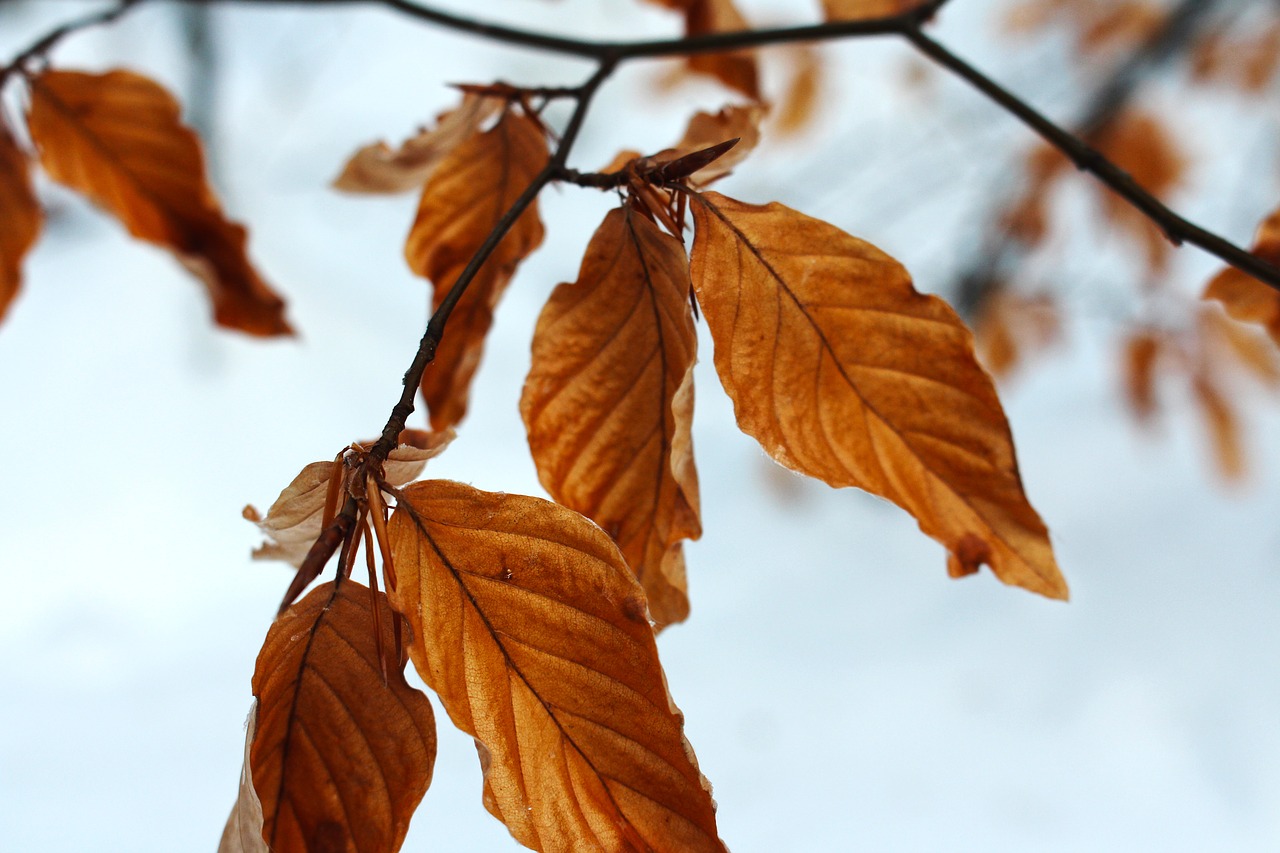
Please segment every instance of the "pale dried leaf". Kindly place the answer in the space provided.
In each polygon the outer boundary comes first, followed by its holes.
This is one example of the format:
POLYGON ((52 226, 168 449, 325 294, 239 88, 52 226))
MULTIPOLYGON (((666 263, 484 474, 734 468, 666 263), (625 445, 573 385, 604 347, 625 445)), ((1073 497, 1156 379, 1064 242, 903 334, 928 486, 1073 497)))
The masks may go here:
POLYGON ((271 853, 263 837, 263 814, 261 802, 253 785, 250 769, 250 748, 255 735, 258 704, 256 698, 252 704, 247 722, 244 755, 238 797, 224 829, 217 853, 271 853))
POLYGON ((541 482, 556 501, 592 519, 613 537, 647 593, 652 619, 662 625, 684 620, 689 609, 681 540, 700 537, 697 482, 691 453, 692 375, 697 342, 690 305, 688 261, 682 244, 629 207, 611 210, 589 243, 577 282, 556 287, 539 319, 534 337, 532 363, 521 400, 521 410, 541 482))
POLYGON ((894 501, 915 516, 922 530, 947 546, 949 573, 961 576, 987 563, 1001 580, 1051 597, 1066 598, 1067 589, 1052 553, 1046 528, 1024 494, 1008 425, 990 377, 976 364, 971 333, 943 300, 916 292, 906 271, 897 262, 869 244, 779 204, 750 206, 711 192, 690 201, 696 224, 691 277, 715 344, 715 365, 734 404, 739 425, 782 464, 836 486, 857 486, 894 501))
POLYGON ((383 467, 385 481, 392 486, 400 487, 418 478, 423 472, 428 461, 441 454, 456 437, 456 433, 451 427, 439 432, 413 431, 413 435, 407 436, 403 433, 400 437, 402 443, 390 453, 383 467), (405 441, 407 437, 412 438, 412 444, 405 441))
POLYGON ((484 804, 522 844, 539 851, 725 851, 717 835, 713 801, 682 730, 682 718, 670 699, 646 614, 645 597, 609 536, 573 511, 537 498, 487 493, 453 482, 425 481, 407 487, 389 525, 398 581, 391 600, 412 626, 410 654, 424 680, 435 689, 456 726, 476 738, 485 775, 484 804))
POLYGON ((0 322, 4 319, 8 309, 20 287, 22 263, 26 255, 37 240, 43 220, 43 214, 35 196, 31 181, 29 160, 0 117, 0 224, 0 290, 0 322))
POLYGON ((382 592, 371 597, 370 590, 350 579, 323 585, 283 613, 271 627, 257 661, 252 688, 258 703, 257 731, 250 750, 252 781, 263 805, 263 835, 274 853, 312 853, 316 851, 398 851, 413 813, 430 783, 436 747, 434 717, 427 696, 406 683, 399 663, 387 667, 379 660, 372 606, 380 608, 381 649, 394 649, 393 615, 382 592))
POLYGON ((459 107, 440 114, 434 127, 423 129, 393 150, 383 141, 360 148, 345 165, 341 174, 333 182, 334 188, 353 193, 397 193, 420 189, 453 150, 480 131, 481 125, 501 109, 503 100, 466 92, 459 107))
POLYGON ((248 505, 243 513, 245 518, 256 523, 268 540, 253 551, 253 559, 281 560, 299 568, 313 543, 320 534, 328 485, 336 462, 315 462, 306 466, 280 494, 263 519, 254 507, 248 505))
POLYGON ((217 324, 259 336, 290 334, 282 300, 264 282, 246 256, 246 229, 226 218, 205 177, 205 163, 198 138, 180 120, 180 105, 165 89, 144 76, 120 70, 99 74, 49 70, 31 80, 30 132, 39 149, 43 167, 53 179, 80 192, 119 219, 134 237, 167 248, 207 286, 217 324))

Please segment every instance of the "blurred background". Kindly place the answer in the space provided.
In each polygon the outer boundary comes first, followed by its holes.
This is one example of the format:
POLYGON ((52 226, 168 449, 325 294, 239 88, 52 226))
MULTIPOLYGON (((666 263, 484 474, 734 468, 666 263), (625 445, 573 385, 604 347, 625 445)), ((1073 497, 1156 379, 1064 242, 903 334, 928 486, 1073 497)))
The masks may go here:
MULTIPOLYGON (((1166 253, 1083 177, 1051 164, 1027 129, 890 38, 764 52, 763 83, 779 114, 756 153, 718 188, 747 202, 781 201, 875 243, 907 264, 921 289, 950 297, 980 329, 1012 424, 1027 492, 1050 527, 1073 600, 1061 605, 1000 585, 989 573, 950 582, 941 550, 897 508, 853 490, 835 491, 777 468, 735 425, 702 335, 695 436, 706 534, 687 548, 693 616, 658 639, 671 689, 718 802, 721 834, 733 851, 1278 850, 1280 836, 1280 411, 1267 369, 1212 354, 1197 294, 1222 265, 1192 247, 1166 253)), ((115 25, 71 36, 53 54, 58 67, 138 69, 170 87, 208 144, 214 181, 230 214, 250 227, 252 257, 287 300, 297 339, 263 342, 213 328, 202 290, 162 251, 137 242, 75 195, 42 181, 49 221, 0 333, 0 441, 6 448, 0 522, 0 848, 16 851, 212 851, 236 794, 255 655, 289 579, 288 567, 248 560, 259 533, 239 516, 246 502, 264 509, 302 466, 380 431, 426 320, 428 285, 410 275, 400 253, 416 198, 343 196, 327 187, 351 151, 378 138, 396 143, 458 99, 446 82, 579 83, 591 66, 426 27, 375 6, 146 3, 115 25)), ((1242 245, 1280 200, 1280 100, 1273 70, 1280 5, 1243 0, 1131 3, 954 0, 932 33, 1024 98, 1105 148, 1188 217, 1242 245)), ((522 268, 502 304, 457 442, 427 472, 493 490, 541 495, 517 409, 536 313, 554 285, 575 278, 583 248, 613 198, 568 186, 543 193, 547 242, 522 268)), ((598 96, 570 165, 599 169, 621 148, 655 151, 679 139, 689 114, 736 99, 713 81, 680 78, 675 61, 627 64, 598 96)), ((405 850, 517 850, 482 806, 475 749, 437 710, 442 732, 434 782, 414 820, 405 850)), ((482 7, 487 18, 587 38, 677 36, 677 17, 634 0, 504 0, 482 7)), ((60 23, 108 4, 10 0, 0 3, 0 62, 60 23)), ((817 2, 740 0, 755 25, 816 21, 817 2)))

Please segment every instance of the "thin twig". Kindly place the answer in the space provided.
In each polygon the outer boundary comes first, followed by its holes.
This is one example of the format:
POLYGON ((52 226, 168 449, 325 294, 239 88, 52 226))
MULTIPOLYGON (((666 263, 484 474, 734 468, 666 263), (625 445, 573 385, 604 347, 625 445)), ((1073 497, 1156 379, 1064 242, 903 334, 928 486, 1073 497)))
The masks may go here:
POLYGON ((0 68, 0 87, 4 84, 11 75, 25 72, 26 66, 34 60, 43 58, 64 38, 72 34, 85 29, 114 22, 131 9, 139 4, 142 0, 119 0, 117 5, 107 10, 69 22, 58 27, 21 52, 8 64, 0 68))

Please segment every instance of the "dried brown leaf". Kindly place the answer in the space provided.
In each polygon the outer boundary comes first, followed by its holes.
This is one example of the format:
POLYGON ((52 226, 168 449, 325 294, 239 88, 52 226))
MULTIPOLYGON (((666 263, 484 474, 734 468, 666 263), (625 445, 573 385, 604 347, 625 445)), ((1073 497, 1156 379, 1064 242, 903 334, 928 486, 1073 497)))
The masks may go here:
MULTIPOLYGON (((253 692, 258 701, 257 730, 249 753, 253 785, 262 803, 263 835, 273 853, 324 851, 397 851, 402 844, 411 816, 430 783, 436 745, 434 718, 427 696, 406 683, 400 667, 389 667, 385 684, 375 636, 370 590, 349 579, 322 585, 281 615, 267 634, 253 677, 253 692)), ((393 615, 383 594, 377 593, 383 648, 394 648, 393 615)))
POLYGON ((1165 344, 1164 337, 1156 331, 1142 330, 1129 336, 1125 344, 1123 363, 1125 398, 1135 418, 1141 422, 1148 421, 1157 409, 1156 388, 1156 368, 1165 344))
POLYGON ((226 824, 218 848, 218 853, 270 853, 262 834, 264 820, 261 802, 253 785, 250 769, 251 764, 250 751, 255 734, 258 703, 255 698, 248 718, 243 762, 238 797, 226 824))
POLYGON ((268 540, 253 551, 252 558, 257 559, 282 560, 296 567, 300 566, 312 544, 320 534, 327 489, 333 470, 334 462, 315 462, 306 466, 277 497, 264 517, 251 505, 244 507, 243 516, 256 524, 268 540))
MULTIPOLYGON (((1280 291, 1266 285, 1230 266, 1221 272, 1207 285, 1203 298, 1216 300, 1222 303, 1231 317, 1239 321, 1260 325, 1275 343, 1280 347, 1280 291)), ((1259 226, 1252 253, 1274 265, 1280 266, 1280 207, 1259 226)))
POLYGON ((1061 326, 1058 308, 1051 298, 1044 296, 1027 297, 1001 289, 982 301, 974 325, 974 333, 982 362, 993 375, 999 378, 1007 377, 1029 356, 1052 345, 1060 336, 1061 326))
MULTIPOLYGON (((404 252, 412 270, 433 282, 433 307, 438 307, 462 271, 504 213, 545 165, 549 156, 542 128, 532 119, 509 111, 493 128, 466 141, 447 156, 426 185, 404 252)), ((452 313, 434 359, 423 375, 421 386, 433 428, 439 432, 458 423, 465 416, 471 380, 479 363, 494 310, 518 264, 540 244, 545 233, 534 202, 515 223, 472 282, 452 313)))
POLYGON ((714 114, 700 111, 690 119, 684 135, 673 151, 672 159, 714 146, 736 137, 739 141, 729 150, 693 174, 695 185, 705 186, 727 175, 752 153, 760 140, 759 126, 765 112, 763 107, 757 104, 736 106, 726 106, 714 114))
POLYGON ((682 731, 682 718, 669 697, 646 612, 645 596, 607 534, 569 509, 531 497, 487 493, 450 481, 425 481, 407 487, 389 525, 398 580, 391 602, 412 626, 410 654, 423 679, 434 688, 457 727, 476 738, 485 775, 484 804, 522 844, 539 851, 725 851, 716 831, 713 800, 682 731))
POLYGON ((1234 482, 1241 480, 1246 472, 1244 453, 1238 421, 1234 410, 1218 387, 1204 373, 1195 377, 1192 384, 1193 396, 1208 430, 1217 468, 1224 480, 1234 482))
POLYGON ((782 54, 789 59, 792 66, 790 79, 775 117, 773 126, 780 135, 791 136, 801 133, 813 123, 821 111, 826 71, 822 58, 812 45, 797 44, 791 47, 782 54))
POLYGON ((226 218, 205 177, 205 163, 198 138, 180 122, 180 105, 165 89, 144 76, 121 70, 100 74, 48 70, 31 80, 30 132, 40 151, 42 165, 53 179, 79 191, 119 219, 134 237, 167 248, 205 284, 213 305, 215 322, 256 336, 291 334, 281 298, 263 281, 246 256, 246 229, 226 218))
POLYGON ((332 185, 337 189, 354 193, 397 193, 420 189, 453 150, 479 132, 481 125, 500 110, 504 101, 467 92, 458 108, 440 114, 434 127, 422 129, 394 150, 383 141, 362 147, 348 161, 332 185))
MULTIPOLYGON (((685 35, 690 37, 748 30, 750 25, 731 0, 650 0, 653 4, 685 14, 685 35)), ((754 101, 760 101, 758 64, 752 52, 741 50, 693 55, 686 60, 686 67, 696 72, 712 76, 754 101)))
POLYGON ((43 215, 32 186, 28 159, 0 117, 0 224, 0 290, 0 322, 4 318, 21 285, 21 271, 24 258, 36 241, 43 221, 43 215))
POLYGON ((1231 319, 1220 304, 1206 303, 1198 315, 1200 333, 1214 356, 1242 369, 1263 385, 1270 388, 1280 387, 1280 351, 1258 328, 1231 319))
POLYGON ((904 13, 920 5, 924 0, 822 0, 825 20, 830 21, 869 19, 889 17, 904 13))
POLYGON ((647 593, 652 619, 663 625, 685 620, 689 609, 682 542, 700 536, 697 481, 691 452, 692 374, 697 342, 690 305, 688 261, 683 245, 627 206, 610 212, 588 245, 577 282, 556 287, 540 317, 534 337, 532 364, 520 405, 541 482, 556 501, 592 519, 613 537, 647 593))
POLYGON ((436 432, 429 432, 414 430, 405 430, 399 438, 401 443, 390 453, 383 467, 385 481, 392 486, 397 487, 402 486, 418 478, 423 472, 428 461, 441 454, 456 436, 455 430, 451 428, 436 432))
POLYGON ((836 486, 857 486, 894 501, 915 516, 922 530, 948 547, 950 574, 962 576, 987 563, 1001 580, 1058 599, 1068 595, 1043 523, 1024 495, 1008 425, 990 377, 976 363, 972 335, 945 301, 916 292, 906 271, 895 261, 869 244, 779 204, 748 205, 711 192, 691 200, 696 225, 691 277, 715 344, 715 365, 734 404, 739 425, 782 464, 836 486))

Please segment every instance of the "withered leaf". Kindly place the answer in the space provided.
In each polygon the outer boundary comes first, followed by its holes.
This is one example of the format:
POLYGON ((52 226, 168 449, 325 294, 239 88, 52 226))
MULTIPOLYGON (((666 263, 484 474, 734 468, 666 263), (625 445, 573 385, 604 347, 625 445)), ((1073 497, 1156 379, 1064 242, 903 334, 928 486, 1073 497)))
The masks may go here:
MULTIPOLYGON (((1221 271, 1207 286, 1203 297, 1221 302, 1231 317, 1242 322, 1260 325, 1275 343, 1280 347, 1280 292, 1262 283, 1232 266, 1221 271)), ((1259 227, 1253 250, 1254 254, 1273 265, 1280 266, 1280 209, 1276 209, 1259 227)))
POLYGON ((1156 331, 1143 329, 1129 336, 1124 348, 1123 371, 1125 398, 1135 418, 1141 422, 1148 421, 1157 409, 1156 384, 1156 368, 1162 352, 1167 346, 1163 335, 1156 331))
MULTIPOLYGON (((462 271, 499 219, 545 165, 549 156, 542 128, 533 119, 509 111, 493 128, 460 144, 442 161, 425 188, 404 252, 412 270, 433 282, 433 308, 439 306, 462 271)), ((542 242, 544 231, 535 202, 521 215, 481 269, 453 311, 434 359, 423 375, 421 387, 433 428, 440 431, 454 425, 466 415, 470 383, 480 360, 494 310, 518 264, 542 242)))
POLYGON ((974 329, 979 355, 984 366, 997 378, 1008 377, 1026 357, 1053 344, 1060 334, 1060 321, 1056 304, 1049 296, 1025 296, 1000 288, 983 299, 974 322, 974 329))
POLYGON ((502 107, 503 101, 467 92, 458 108, 440 114, 434 127, 422 130, 393 150, 383 141, 362 147, 348 161, 332 185, 337 189, 354 193, 400 193, 421 188, 448 154, 478 132, 482 124, 502 107))
POLYGON ((795 44, 781 52, 789 61, 792 66, 791 75, 773 125, 781 135, 796 135, 813 123, 819 114, 823 103, 822 95, 825 85, 826 71, 823 61, 813 45, 795 44))
POLYGON ((738 142, 730 149, 693 175, 695 185, 704 186, 728 174, 750 155, 759 142, 760 135, 759 126, 765 112, 763 107, 757 104, 727 106, 715 113, 698 112, 691 118, 681 141, 676 145, 672 158, 714 146, 727 140, 737 138, 738 142))
MULTIPOLYGON (((685 17, 685 34, 690 37, 748 30, 750 25, 731 0, 649 0, 654 4, 683 13, 685 17)), ((753 101, 760 101, 759 74, 755 56, 749 51, 731 51, 690 56, 686 61, 688 69, 715 77, 727 86, 738 91, 753 101)))
POLYGON ((203 155, 196 135, 180 122, 180 106, 159 84, 132 72, 119 70, 101 74, 48 70, 31 80, 30 132, 39 149, 43 167, 53 179, 84 194, 118 219, 134 237, 168 248, 207 287, 217 324, 258 336, 291 334, 281 298, 263 281, 246 256, 246 229, 226 218, 206 179, 203 155))
POLYGON ((531 497, 486 493, 458 483, 426 480, 407 487, 389 525, 398 580, 391 602, 413 627, 409 652, 423 679, 434 688, 457 727, 475 736, 485 774, 484 804, 522 844, 539 851, 725 851, 717 836, 713 800, 682 731, 682 717, 671 703, 646 614, 645 597, 609 536, 567 508, 531 497))
POLYGON ((238 797, 226 824, 218 847, 218 853, 270 853, 262 834, 264 820, 261 802, 253 785, 250 769, 251 764, 250 751, 255 734, 258 703, 256 698, 252 704, 247 726, 244 754, 238 797))
POLYGON ((878 249, 831 226, 778 204, 748 205, 711 192, 691 199, 696 226, 691 277, 714 341, 716 370, 734 403, 739 425, 782 464, 836 486, 857 486, 894 501, 914 516, 923 531, 948 547, 950 574, 968 574, 986 562, 1001 580, 1051 597, 1066 598, 1067 588, 1054 559, 1045 526, 1027 500, 1020 479, 1008 424, 990 378, 976 362, 972 335, 945 301, 916 292, 905 269, 878 249))
POLYGON ((1192 384, 1193 397, 1202 416, 1210 437, 1213 452, 1218 471, 1225 481, 1234 482, 1241 480, 1246 472, 1245 457, 1238 420, 1233 408, 1216 384, 1207 374, 1202 373, 1194 377, 1192 384))
MULTIPOLYGON (((408 685, 399 666, 389 668, 385 685, 375 637, 370 590, 347 578, 339 584, 325 583, 282 614, 268 632, 253 676, 253 691, 258 702, 257 729, 250 751, 252 781, 262 805, 264 837, 273 853, 323 851, 397 851, 401 846, 413 812, 430 783, 436 746, 433 712, 425 694, 408 685)), ((383 594, 377 593, 383 648, 393 648, 392 613, 383 594)))
POLYGON ((532 365, 521 400, 521 411, 541 481, 556 501, 592 519, 614 538, 647 593, 653 620, 664 625, 687 618, 688 604, 682 541, 700 536, 697 482, 692 456, 692 368, 696 351, 687 256, 682 244, 629 207, 611 210, 588 245, 577 282, 558 285, 540 316, 534 336, 532 365))
POLYGON ((30 176, 28 159, 0 117, 0 224, 0 322, 4 318, 21 284, 21 269, 24 258, 36 241, 43 221, 43 214, 35 196, 30 176))

